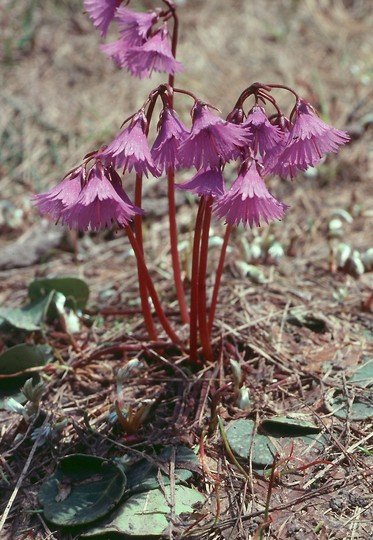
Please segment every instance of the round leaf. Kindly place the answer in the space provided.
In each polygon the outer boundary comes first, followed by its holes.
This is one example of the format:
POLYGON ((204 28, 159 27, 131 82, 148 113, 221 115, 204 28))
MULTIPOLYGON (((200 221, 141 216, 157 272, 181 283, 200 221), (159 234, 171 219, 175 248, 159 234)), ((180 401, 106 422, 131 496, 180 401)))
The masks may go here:
MULTIPOLYGON (((252 443, 255 423, 251 420, 245 419, 239 419, 230 423, 226 430, 226 435, 230 446, 232 450, 239 458, 247 460, 250 454, 250 450, 252 443)), ((255 437, 253 445, 252 458, 253 464, 260 467, 272 464, 274 454, 276 453, 276 449, 267 436, 259 433, 255 437)))
MULTIPOLYGON (((146 538, 162 535, 167 529, 169 522, 169 516, 171 511, 169 503, 171 499, 170 487, 165 487, 165 496, 161 489, 151 490, 147 492, 135 495, 124 502, 107 518, 97 525, 82 534, 83 537, 87 537, 101 534, 105 534, 114 532, 134 536, 143 536, 146 538)), ((196 490, 180 485, 175 485, 175 516, 185 513, 190 513, 194 511, 193 505, 204 503, 204 496, 196 490)))
POLYGON ((295 415, 285 417, 277 416, 264 420, 261 425, 270 435, 283 436, 293 435, 312 434, 318 433, 322 430, 303 416, 295 415))
MULTIPOLYGON (((20 344, 8 349, 0 355, 0 375, 12 375, 23 371, 29 368, 42 367, 50 360, 52 350, 49 346, 39 345, 37 346, 29 344, 20 344)), ((40 376, 36 373, 32 374, 26 373, 25 374, 12 377, 8 377, 0 379, 0 408, 4 408, 9 397, 11 396, 21 402, 25 401, 25 397, 19 391, 27 379, 33 378, 36 383, 40 376)))
MULTIPOLYGON (((159 488, 158 472, 159 468, 156 463, 153 463, 147 460, 142 460, 133 466, 126 472, 127 476, 127 489, 132 494, 159 488)), ((185 481, 192 477, 193 471, 198 465, 198 459, 192 450, 186 447, 177 447, 175 454, 175 482, 185 481), (184 468, 179 468, 181 464, 184 468)), ((167 447, 154 460, 168 465, 171 455, 171 449, 167 447)), ((162 478, 164 485, 170 485, 170 479, 168 475, 161 473, 162 478)))
POLYGON ((65 526, 80 525, 90 523, 106 515, 118 502, 124 493, 126 482, 126 477, 121 467, 114 463, 98 457, 80 454, 75 454, 62 459, 56 471, 42 486, 39 492, 39 500, 44 508, 44 514, 47 520, 57 525, 65 526))
POLYGON ((0 318, 2 318, 11 326, 21 330, 30 331, 40 330, 40 324, 44 319, 47 311, 52 299, 53 293, 50 293, 49 295, 37 301, 31 303, 21 308, 8 308, 6 307, 0 308, 0 318))
POLYGON ((83 280, 73 277, 62 277, 58 278, 35 280, 29 286, 28 293, 31 300, 37 300, 47 295, 52 291, 57 291, 63 294, 68 299, 66 300, 73 299, 72 305, 68 307, 75 307, 79 309, 84 309, 88 300, 89 294, 89 287, 83 280))

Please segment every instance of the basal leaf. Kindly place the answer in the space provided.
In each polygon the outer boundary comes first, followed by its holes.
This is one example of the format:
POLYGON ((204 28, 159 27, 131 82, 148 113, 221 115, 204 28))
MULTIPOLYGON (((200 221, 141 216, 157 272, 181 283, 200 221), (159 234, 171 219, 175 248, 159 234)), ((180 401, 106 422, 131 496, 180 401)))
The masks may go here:
POLYGON ((0 355, 0 375, 8 375, 10 377, 0 378, 0 408, 4 408, 9 396, 20 402, 24 402, 25 398, 20 390, 27 379, 33 378, 36 383, 40 377, 37 373, 32 374, 26 373, 23 375, 15 375, 18 373, 30 368, 41 367, 52 359, 52 350, 49 346, 43 345, 20 344, 8 349, 0 355))
POLYGON ((289 425, 284 429, 287 419, 283 417, 277 417, 278 423, 267 421, 262 422, 258 427, 257 433, 253 441, 254 428, 255 424, 251 419, 241 419, 230 422, 226 430, 226 434, 228 442, 232 450, 238 458, 245 460, 249 459, 251 446, 252 448, 252 462, 254 467, 261 469, 272 465, 276 453, 288 454, 293 446, 295 445, 298 455, 302 455, 302 459, 305 459, 308 454, 316 452, 318 455, 327 444, 327 440, 319 433, 320 429, 313 425, 310 427, 308 423, 300 428, 299 424, 294 434, 294 425, 290 423, 290 433, 289 430, 289 425))
POLYGON ((291 415, 285 417, 279 416, 272 417, 261 422, 261 427, 271 435, 278 436, 289 436, 294 435, 294 436, 306 434, 313 434, 318 433, 322 430, 303 416, 289 416, 291 415))
POLYGON ((61 278, 43 279, 33 281, 29 286, 28 293, 31 300, 38 300, 49 294, 52 291, 56 291, 62 293, 66 298, 68 302, 68 307, 80 309, 84 309, 89 297, 89 287, 83 280, 73 277, 59 277, 61 278))
POLYGON ((39 492, 39 500, 43 507, 45 518, 56 525, 67 526, 74 526, 90 523, 106 515, 118 502, 124 493, 126 482, 126 477, 123 468, 111 461, 94 456, 79 454, 75 454, 62 459, 56 471, 42 486, 39 492))
MULTIPOLYGON (((142 460, 126 471, 127 477, 127 489, 132 494, 159 488, 158 472, 159 468, 157 461, 161 465, 168 466, 170 460, 171 452, 171 448, 165 448, 160 455, 154 458, 155 464, 147 460, 142 460)), ((198 461, 197 457, 192 450, 186 447, 179 447, 175 449, 175 482, 185 481, 189 479, 198 465, 198 461)), ((170 485, 170 478, 166 473, 162 472, 162 478, 164 485, 170 485)))
MULTIPOLYGON (((171 498, 170 487, 166 486, 165 493, 160 489, 156 489, 135 495, 126 500, 109 516, 100 523, 82 534, 83 538, 101 534, 114 533, 112 532, 134 536, 140 536, 147 538, 164 534, 169 524, 171 511, 170 504, 171 498)), ((175 485, 175 506, 174 510, 176 516, 186 513, 192 513, 196 504, 202 504, 204 501, 204 496, 194 489, 179 485, 175 485)))
POLYGON ((267 436, 257 433, 253 443, 254 429, 255 425, 254 421, 247 419, 241 419, 230 422, 226 430, 226 435, 230 446, 233 452, 240 458, 245 460, 249 459, 251 446, 252 446, 252 461, 254 466, 263 467, 270 465, 273 461, 273 457, 276 452, 276 448, 267 436))
POLYGON ((0 307, 0 318, 4 319, 8 324, 15 328, 31 332, 34 331, 40 330, 40 325, 43 321, 45 317, 53 297, 53 291, 46 296, 20 308, 14 308, 0 307))

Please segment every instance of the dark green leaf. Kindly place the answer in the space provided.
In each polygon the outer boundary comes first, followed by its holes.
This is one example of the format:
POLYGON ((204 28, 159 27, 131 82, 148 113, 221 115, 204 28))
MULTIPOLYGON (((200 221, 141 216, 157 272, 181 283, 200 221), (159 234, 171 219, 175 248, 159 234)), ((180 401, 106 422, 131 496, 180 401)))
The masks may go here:
MULTIPOLYGON (((48 346, 38 345, 20 344, 8 349, 0 355, 0 375, 12 375, 30 368, 41 367, 52 359, 52 349, 48 346)), ((6 401, 10 396, 20 401, 25 401, 25 398, 18 392, 28 378, 33 376, 28 374, 0 379, 0 408, 3 408, 6 401)), ((38 375, 34 374, 33 378, 35 383, 39 379, 38 375)))
POLYGON ((2 318, 11 326, 18 329, 28 331, 33 331, 40 330, 40 325, 43 321, 46 315, 54 293, 52 291, 49 295, 44 297, 21 308, 10 308, 4 307, 0 308, 0 318, 2 318))
MULTIPOLYGON (((170 520, 169 516, 171 512, 170 504, 171 498, 170 487, 166 486, 164 495, 161 489, 152 490, 139 494, 133 496, 124 502, 109 516, 100 523, 82 534, 83 537, 86 537, 113 532, 133 536, 141 536, 147 538, 164 534, 169 524, 170 520)), ((200 505, 204 503, 204 496, 196 490, 179 485, 175 485, 175 506, 174 511, 176 516, 186 513, 192 513, 196 504, 200 505)))
POLYGON ((86 283, 81 279, 73 277, 63 277, 59 278, 35 280, 29 285, 28 292, 30 299, 34 301, 42 298, 49 294, 52 291, 56 291, 62 293, 66 298, 68 307, 80 309, 84 309, 89 297, 89 289, 86 283))
MULTIPOLYGON (((157 478, 160 465, 164 467, 169 465, 171 454, 171 448, 165 448, 160 455, 154 458, 155 464, 147 460, 142 460, 126 471, 127 477, 127 488, 131 494, 159 488, 159 482, 157 478)), ((175 482, 185 481, 189 479, 198 465, 198 461, 197 457, 192 450, 186 447, 177 447, 175 457, 175 482), (181 464, 183 468, 180 468, 181 464)), ((168 475, 162 472, 162 477, 164 485, 170 485, 170 479, 168 475)))
POLYGON ((356 385, 364 388, 368 388, 373 385, 373 360, 366 357, 364 360, 364 364, 357 369, 354 374, 350 377, 349 382, 350 382, 356 385))
MULTIPOLYGON (((315 425, 311 434, 309 428, 304 426, 295 434, 288 436, 288 428, 284 430, 284 423, 281 423, 281 417, 276 418, 280 418, 280 422, 272 424, 265 421, 259 425, 258 431, 252 444, 255 423, 249 419, 241 419, 231 422, 227 428, 226 433, 229 444, 236 456, 244 460, 248 460, 250 455, 250 449, 252 445, 252 462, 254 467, 259 468, 264 468, 272 465, 275 453, 286 454, 290 452, 293 445, 295 445, 297 454, 302 456, 303 460, 307 453, 316 451, 318 453, 326 446, 327 442, 323 436, 314 432, 318 429, 315 425)), ((295 429, 292 425, 290 429, 295 429)))
POLYGON ((252 444, 255 424, 254 421, 246 419, 240 419, 235 421, 230 422, 226 430, 226 435, 230 446, 233 452, 240 458, 245 460, 249 459, 250 449, 252 445, 252 461, 254 466, 263 467, 273 463, 273 457, 276 452, 276 448, 272 443, 267 436, 259 433, 255 436, 254 442, 252 444))
POLYGON ((372 397, 368 398, 369 397, 363 398, 364 397, 355 398, 350 408, 346 398, 342 395, 337 395, 339 396, 334 397, 332 401, 328 404, 332 407, 334 416, 344 419, 348 418, 353 421, 359 421, 368 419, 373 418, 373 401, 372 397))
POLYGON ((278 437, 282 436, 310 434, 316 434, 322 430, 311 422, 305 419, 301 416, 294 416, 284 417, 278 416, 265 420, 261 423, 261 427, 267 434, 278 437))
POLYGON ((106 515, 118 502, 124 493, 126 482, 126 477, 122 468, 113 462, 93 456, 80 454, 75 454, 62 459, 56 471, 42 486, 39 492, 39 500, 44 508, 44 514, 47 520, 57 525, 67 526, 80 525, 90 523, 106 515))

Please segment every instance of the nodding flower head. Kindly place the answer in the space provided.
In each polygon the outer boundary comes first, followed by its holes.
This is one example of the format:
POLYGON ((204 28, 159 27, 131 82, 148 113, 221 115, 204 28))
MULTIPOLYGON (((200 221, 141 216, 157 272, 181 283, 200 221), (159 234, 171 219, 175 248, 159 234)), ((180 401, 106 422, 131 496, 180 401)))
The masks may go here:
POLYGON ((101 32, 101 36, 104 37, 106 36, 109 26, 114 17, 118 4, 118 0, 84 0, 84 5, 87 12, 95 27, 99 28, 101 32))
POLYGON ((56 186, 47 192, 35 195, 32 199, 35 205, 42 214, 49 215, 58 222, 63 211, 74 203, 78 198, 84 184, 86 176, 86 171, 84 166, 80 166, 72 171, 56 186))
POLYGON ((116 12, 115 20, 117 21, 119 28, 121 37, 117 41, 101 45, 101 50, 120 68, 127 68, 127 53, 134 47, 142 46, 147 40, 151 31, 152 26, 156 23, 159 17, 159 13, 155 11, 140 13, 135 12, 125 7, 119 7, 116 12))
POLYGON ((133 168, 138 174, 144 174, 148 176, 149 172, 154 176, 160 176, 150 152, 147 137, 147 121, 143 111, 139 111, 132 119, 129 126, 122 131, 105 149, 100 152, 99 157, 107 166, 111 165, 114 169, 121 169, 128 170, 130 173, 133 168))
POLYGON ((159 131, 152 147, 151 154, 156 165, 160 173, 164 171, 166 172, 171 168, 175 169, 180 167, 178 152, 180 144, 185 140, 189 133, 187 129, 184 125, 178 118, 175 111, 169 107, 165 107, 161 112, 158 125, 159 131))
POLYGON ((278 126, 272 124, 268 118, 263 107, 255 105, 249 113, 243 125, 249 127, 253 135, 250 145, 254 157, 264 157, 267 153, 271 152, 275 149, 281 148, 286 135, 284 133, 278 126))
POLYGON ((242 164, 237 178, 226 193, 216 201, 214 208, 216 216, 220 219, 225 219, 226 223, 233 225, 237 225, 242 223, 245 227, 248 223, 251 228, 254 226, 260 226, 262 220, 268 223, 269 221, 282 219, 287 206, 274 198, 268 190, 261 175, 261 167, 254 159, 248 159, 242 164))
POLYGON ((301 99, 298 99, 295 107, 294 116, 295 117, 291 125, 285 142, 283 151, 278 154, 271 167, 271 172, 284 176, 295 176, 298 170, 304 170, 319 163, 325 154, 337 152, 340 146, 348 142, 349 136, 346 132, 332 127, 319 118, 312 106, 301 99))
POLYGON ((170 42, 170 37, 165 23, 163 26, 159 29, 141 45, 136 46, 129 48, 123 56, 123 67, 127 68, 132 75, 141 78, 148 78, 152 76, 153 71, 167 73, 172 75, 183 70, 182 64, 175 59, 172 53, 170 42))
POLYGON ((234 124, 226 121, 211 112, 208 105, 197 100, 192 110, 193 127, 190 134, 180 146, 179 158, 180 162, 183 166, 188 168, 195 165, 196 169, 205 168, 215 168, 231 160, 237 158, 248 144, 251 139, 251 133, 249 128, 234 124))
POLYGON ((118 7, 115 18, 118 24, 120 33, 123 37, 127 39, 128 44, 135 45, 140 45, 148 39, 148 35, 152 27, 159 19, 159 10, 155 10, 146 12, 135 12, 125 7, 118 7))
POLYGON ((208 196, 217 197, 222 196, 225 192, 224 180, 222 172, 220 169, 211 169, 199 171, 190 181, 175 185, 179 189, 189 191, 200 196, 208 196))
POLYGON ((91 230, 95 231, 109 227, 126 226, 133 218, 137 214, 143 214, 143 210, 133 205, 126 193, 124 192, 119 175, 111 169, 105 167, 98 161, 89 171, 85 184, 75 202, 69 205, 61 214, 61 222, 72 229, 83 230, 91 230))

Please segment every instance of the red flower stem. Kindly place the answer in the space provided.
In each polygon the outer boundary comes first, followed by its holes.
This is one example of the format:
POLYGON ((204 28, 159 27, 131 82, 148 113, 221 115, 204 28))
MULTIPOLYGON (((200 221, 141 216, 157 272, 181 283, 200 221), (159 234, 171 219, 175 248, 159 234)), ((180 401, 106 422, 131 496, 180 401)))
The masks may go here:
POLYGON ((205 205, 205 210, 203 219, 201 240, 200 247, 198 278, 198 314, 199 332, 205 360, 209 361, 213 361, 213 354, 208 327, 207 302, 206 299, 206 281, 207 267, 208 251, 209 233, 210 229, 212 204, 213 200, 211 196, 207 197, 202 197, 206 200, 205 205))
POLYGON ((190 320, 184 290, 181 274, 178 250, 178 241, 177 230, 176 213, 175 194, 174 171, 171 167, 168 171, 168 193, 169 215, 169 229, 172 263, 175 286, 179 305, 182 322, 188 324, 190 320))
MULTIPOLYGON (((142 312, 146 329, 150 340, 157 340, 158 338, 152 317, 151 309, 148 298, 148 290, 144 274, 143 268, 139 261, 138 257, 136 255, 137 263, 138 279, 139 287, 139 291, 141 302, 142 312)), ((134 225, 137 244, 142 255, 144 251, 143 248, 142 223, 142 215, 136 214, 134 220, 134 225)), ((135 197, 135 205, 141 208, 142 200, 142 174, 136 174, 135 197)))
POLYGON ((226 253, 232 229, 232 225, 228 224, 225 232, 223 244, 221 250, 219 261, 216 273, 214 287, 211 302, 209 313, 208 326, 208 330, 211 335, 213 324, 214 322, 218 296, 224 265, 226 253))
POLYGON ((198 351, 198 281, 199 259, 201 234, 203 218, 205 210, 206 202, 204 197, 202 197, 199 204, 195 227, 193 243, 192 262, 191 285, 190 316, 190 337, 189 341, 190 351, 190 360, 193 364, 198 362, 197 349, 198 351))
POLYGON ((156 291, 151 277, 145 263, 142 251, 132 230, 128 224, 125 228, 128 237, 136 257, 138 265, 140 268, 142 277, 145 282, 154 306, 156 313, 161 324, 167 334, 175 344, 180 345, 180 340, 172 328, 165 314, 161 305, 156 291))
MULTIPOLYGON (((173 27, 172 38, 171 48, 172 54, 176 60, 176 53, 178 41, 178 34, 179 22, 178 17, 176 13, 176 6, 172 3, 166 1, 165 3, 169 6, 172 12, 173 21, 174 21, 173 27)), ((174 88, 174 75, 170 74, 168 82, 171 88, 174 88)))

